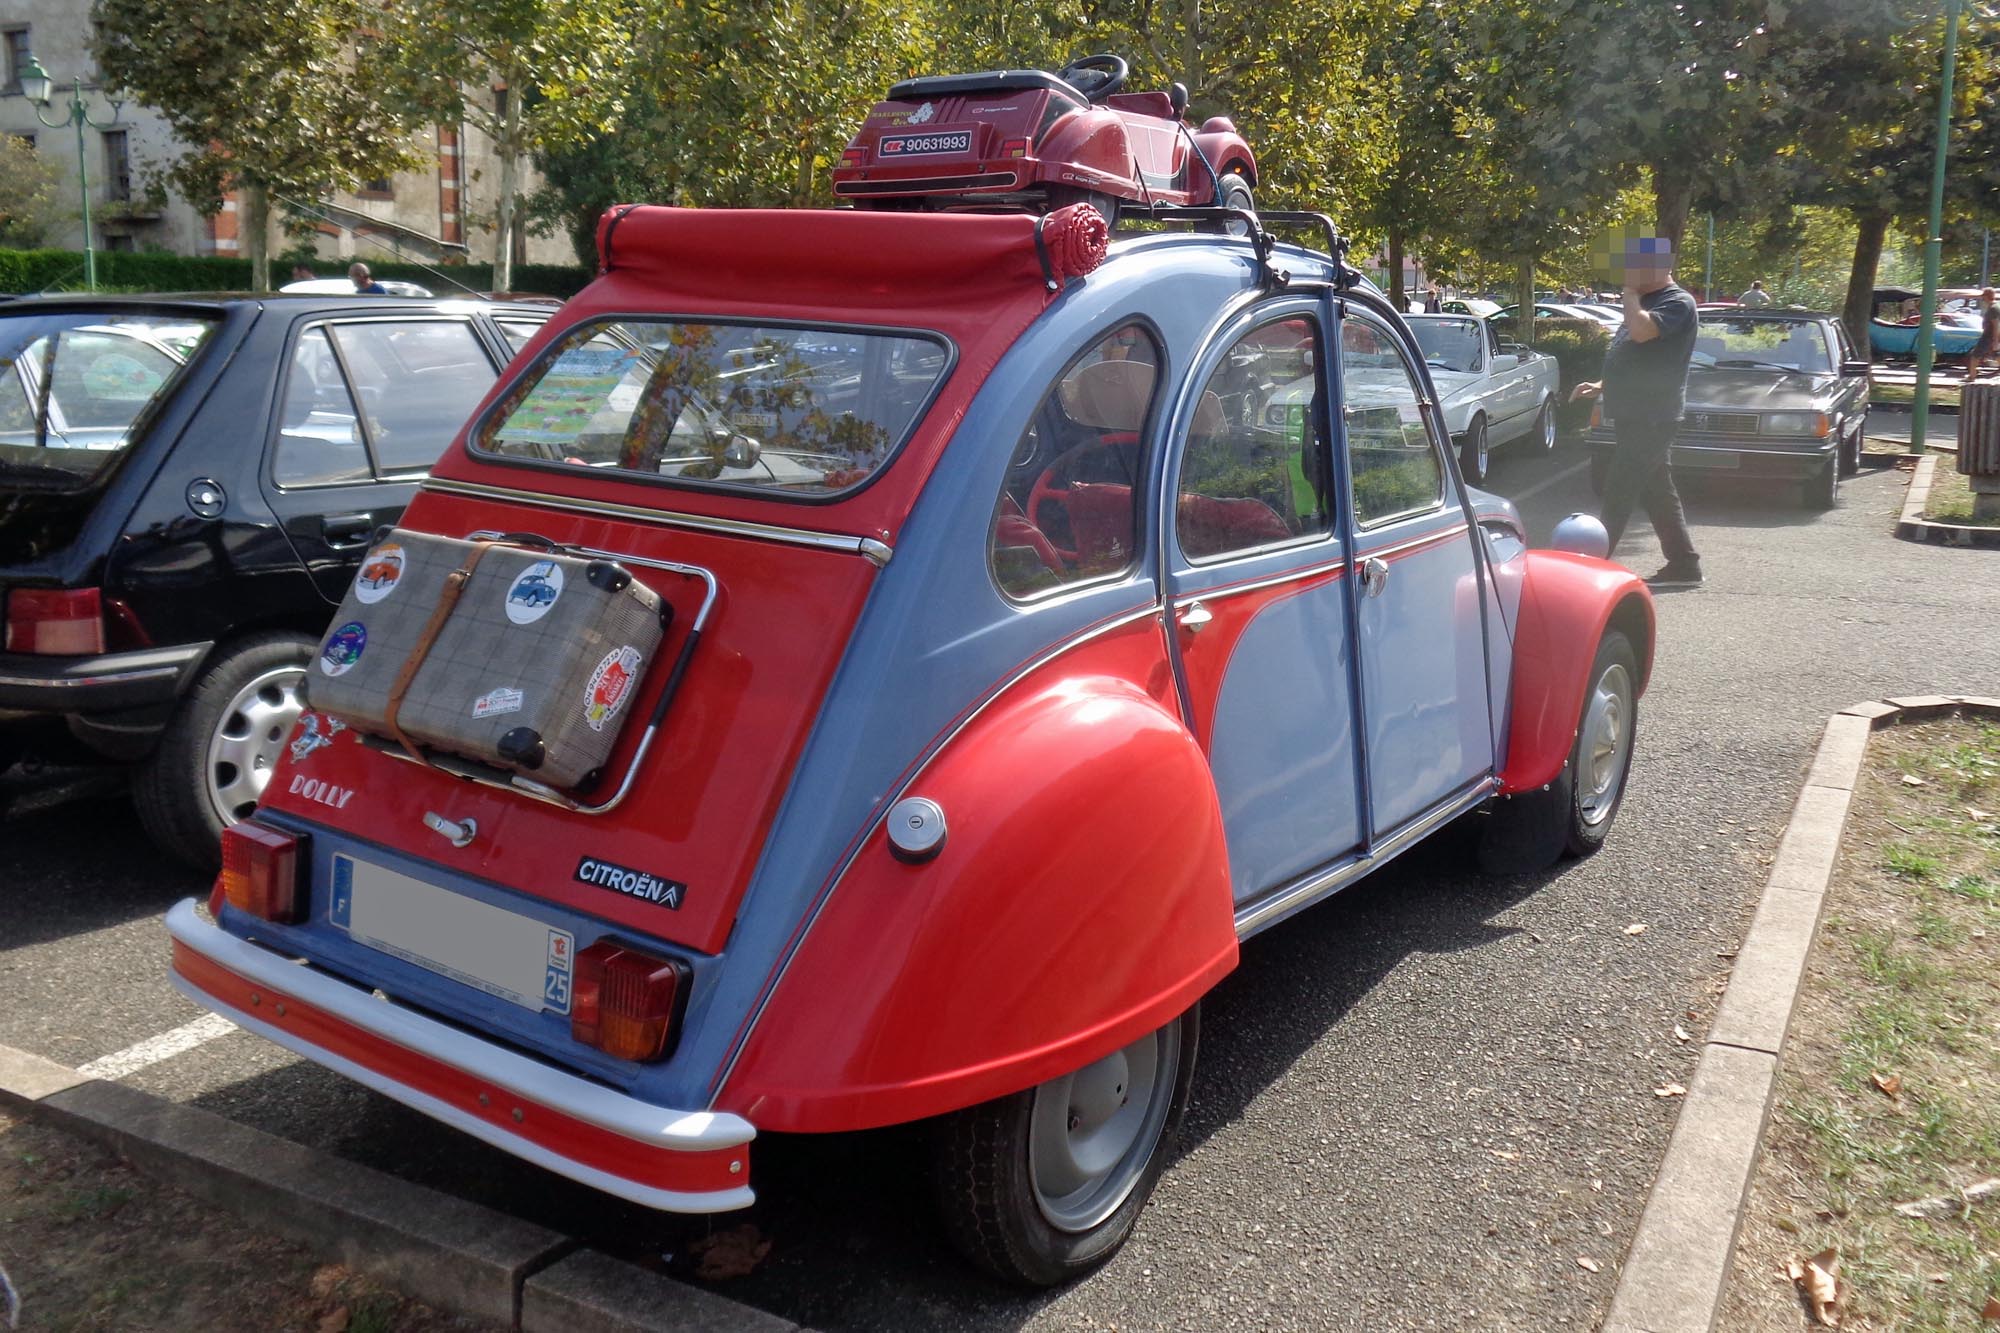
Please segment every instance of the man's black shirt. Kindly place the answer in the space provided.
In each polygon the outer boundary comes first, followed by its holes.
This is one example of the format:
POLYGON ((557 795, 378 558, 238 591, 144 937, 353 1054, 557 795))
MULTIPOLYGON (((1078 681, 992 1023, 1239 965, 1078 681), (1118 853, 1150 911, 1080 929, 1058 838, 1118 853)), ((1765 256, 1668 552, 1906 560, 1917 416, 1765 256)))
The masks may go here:
POLYGON ((1605 355, 1603 366, 1603 405, 1605 416, 1644 415, 1678 421, 1684 410, 1686 379, 1696 333, 1697 311, 1691 294, 1670 281, 1666 287, 1641 297, 1640 306, 1656 320, 1660 334, 1646 343, 1632 340, 1623 326, 1618 329, 1605 355))

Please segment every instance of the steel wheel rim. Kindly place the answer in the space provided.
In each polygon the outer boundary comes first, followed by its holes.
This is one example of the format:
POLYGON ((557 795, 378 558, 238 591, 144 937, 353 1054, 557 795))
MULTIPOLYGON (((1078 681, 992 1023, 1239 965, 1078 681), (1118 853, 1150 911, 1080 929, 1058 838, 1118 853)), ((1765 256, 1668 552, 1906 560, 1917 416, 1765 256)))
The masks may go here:
POLYGON ((1029 1125, 1028 1165, 1036 1206, 1050 1226, 1071 1234, 1089 1231, 1116 1213, 1141 1181, 1163 1130, 1173 1097, 1180 1059, 1180 1025, 1175 1022, 1078 1071, 1043 1084, 1035 1090, 1029 1125))
POLYGON ((1630 674, 1622 663, 1613 663, 1606 668, 1593 687, 1585 715, 1578 779, 1578 808, 1585 823, 1594 827, 1608 819, 1618 804, 1632 747, 1634 714, 1630 674))
POLYGON ((1553 449, 1556 442, 1556 429, 1553 409, 1548 403, 1544 403, 1541 413, 1541 446, 1545 452, 1553 449))
POLYGON ((306 669, 295 665, 266 669, 238 691, 221 714, 205 748, 204 781, 212 807, 224 826, 236 822, 250 813, 268 785, 275 764, 304 707, 300 696, 306 669))
POLYGON ((1474 480, 1483 481, 1488 473, 1489 453, 1488 434, 1483 418, 1475 423, 1473 438, 1476 476, 1474 480))

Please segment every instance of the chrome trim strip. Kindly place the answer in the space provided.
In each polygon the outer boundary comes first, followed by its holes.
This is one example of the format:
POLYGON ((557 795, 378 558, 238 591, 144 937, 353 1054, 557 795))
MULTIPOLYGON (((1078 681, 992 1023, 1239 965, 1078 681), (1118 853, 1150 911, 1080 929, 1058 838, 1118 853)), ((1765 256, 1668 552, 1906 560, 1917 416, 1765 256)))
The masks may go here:
MULTIPOLYGON (((244 980, 286 992, 342 1022, 574 1118, 647 1147, 688 1152, 709 1152, 744 1145, 756 1138, 755 1126, 734 1113, 684 1110, 653 1105, 596 1082, 572 1075, 352 986, 227 933, 197 916, 195 900, 189 897, 171 908, 165 918, 171 937, 194 952, 244 980)), ((175 985, 206 1008, 226 1011, 232 1020, 316 1061, 329 1064, 396 1099, 431 1114, 455 1110, 387 1076, 345 1060, 295 1035, 232 1011, 176 973, 175 985)), ((648 1191, 695 1203, 703 1211, 745 1206, 751 1199, 746 1190, 712 1194, 648 1191)), ((464 1116, 458 1126, 519 1156, 532 1146, 491 1124, 464 1116)), ((588 1168, 550 1154, 558 1171, 577 1180, 588 1168)), ((647 1188, 625 1181, 622 1195, 647 1188)))
POLYGON ((719 533, 864 556, 879 566, 888 564, 894 549, 877 539, 819 532, 725 518, 665 511, 644 506, 573 498, 480 483, 433 478, 422 483, 421 490, 480 499, 492 499, 568 512, 638 522, 658 526, 719 533))
POLYGON ((0 675, 0 687, 37 688, 65 688, 134 683, 147 680, 178 676, 186 668, 184 664, 156 666, 127 671, 75 677, 17 677, 0 675))
POLYGON ((1176 601, 1182 604, 1195 600, 1214 602, 1240 594, 1263 590, 1272 587, 1345 572, 1350 562, 1344 557, 1237 584, 1229 584, 1209 589, 1187 590, 1177 596, 1176 601))
POLYGON ((1497 778, 1488 774, 1415 818, 1370 851, 1352 856, 1276 889, 1238 911, 1235 919, 1238 938, 1247 938, 1361 878, 1444 825, 1480 804, 1498 789, 1497 778))

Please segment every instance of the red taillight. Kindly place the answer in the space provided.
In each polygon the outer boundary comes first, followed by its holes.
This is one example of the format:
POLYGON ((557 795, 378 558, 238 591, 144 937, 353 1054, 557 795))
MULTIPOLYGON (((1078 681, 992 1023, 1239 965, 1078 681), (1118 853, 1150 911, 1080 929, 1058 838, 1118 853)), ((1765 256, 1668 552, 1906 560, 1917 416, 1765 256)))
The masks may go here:
POLYGON ((860 166, 866 157, 863 149, 856 147, 849 147, 843 151, 841 160, 843 166, 860 166))
POLYGON ((1030 145, 1030 140, 1023 138, 1005 140, 1001 147, 1000 154, 1001 158, 1024 158, 1028 156, 1030 145))
POLYGON ((46 589, 14 588, 7 597, 4 648, 9 652, 51 655, 97 654, 106 651, 102 599, 99 589, 46 589))
POLYGON ((262 919, 285 924, 295 923, 303 918, 306 895, 299 880, 300 854, 305 839, 249 820, 227 827, 221 835, 222 867, 219 883, 221 894, 231 907, 262 919))
POLYGON ((676 1004, 686 980, 686 964, 673 960, 663 959, 604 938, 579 952, 575 958, 571 1025, 573 1038, 622 1060, 643 1061, 659 1060, 672 1049, 676 1004))
POLYGON ((1603 425, 1603 414, 1601 402, 1593 403, 1589 424, 1590 429, 1600 429, 1603 425))

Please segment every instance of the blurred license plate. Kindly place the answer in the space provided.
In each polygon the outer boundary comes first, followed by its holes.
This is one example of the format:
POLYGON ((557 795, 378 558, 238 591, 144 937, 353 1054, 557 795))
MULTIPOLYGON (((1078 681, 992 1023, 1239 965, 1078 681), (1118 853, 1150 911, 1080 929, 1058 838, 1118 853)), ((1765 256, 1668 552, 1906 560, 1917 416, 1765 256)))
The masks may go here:
POLYGON ((573 936, 529 917, 338 853, 334 856, 329 921, 347 931, 353 940, 528 1009, 570 1012, 573 936))
POLYGON ((1674 467, 1721 469, 1734 469, 1740 467, 1741 461, 1738 455, 1731 453, 1681 449, 1676 448, 1673 453, 1671 462, 1674 467))

